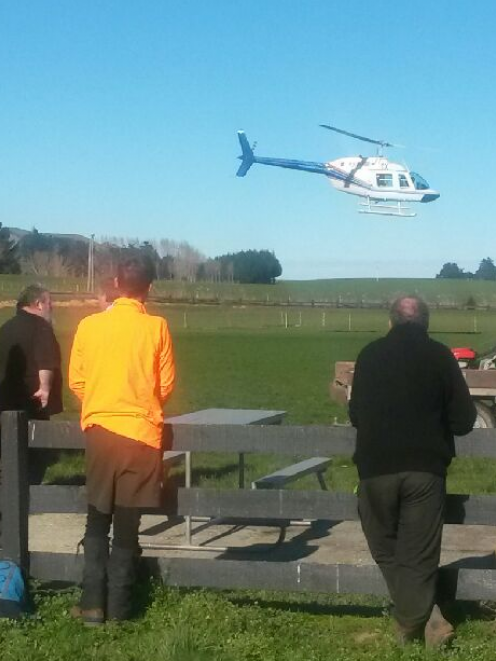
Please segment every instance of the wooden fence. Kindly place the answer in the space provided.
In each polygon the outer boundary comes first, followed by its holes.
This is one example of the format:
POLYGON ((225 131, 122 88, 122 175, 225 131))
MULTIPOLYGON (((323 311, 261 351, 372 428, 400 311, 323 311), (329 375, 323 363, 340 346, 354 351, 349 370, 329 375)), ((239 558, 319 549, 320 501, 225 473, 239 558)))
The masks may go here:
MULTIPOLYGON (((84 448, 84 437, 76 422, 28 422, 21 412, 4 412, 2 416, 2 509, 3 555, 17 561, 34 577, 44 580, 79 581, 83 556, 63 553, 29 552, 28 515, 43 512, 74 513, 86 511, 84 487, 28 485, 27 448, 80 449, 84 448)), ((243 558, 227 553, 218 558, 195 557, 186 552, 144 558, 153 574, 161 576, 167 585, 349 593, 386 594, 386 588, 379 570, 374 565, 320 564, 308 560, 274 561, 243 558)), ((313 519, 336 522, 359 519, 354 494, 319 491, 179 488, 177 513, 183 516, 225 517, 239 521, 313 519)), ((336 426, 305 426, 175 425, 166 427, 172 450, 188 452, 265 453, 295 456, 315 456, 352 455, 356 434, 352 428, 336 426)), ((443 568, 441 574, 443 587, 459 599, 496 599, 496 570, 493 563, 472 562, 468 559, 443 568)), ((496 525, 496 496, 450 494, 447 500, 446 523, 496 525)), ((457 456, 496 458, 496 430, 479 429, 456 441, 457 456)))

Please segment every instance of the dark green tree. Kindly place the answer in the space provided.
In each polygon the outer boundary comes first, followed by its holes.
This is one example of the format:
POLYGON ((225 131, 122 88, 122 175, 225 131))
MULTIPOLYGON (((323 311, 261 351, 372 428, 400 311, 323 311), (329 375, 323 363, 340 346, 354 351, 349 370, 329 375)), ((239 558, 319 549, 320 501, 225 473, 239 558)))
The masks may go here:
POLYGON ((276 278, 282 274, 282 268, 274 253, 267 250, 249 250, 220 256, 215 259, 221 262, 221 280, 232 280, 242 283, 274 283, 276 278))
POLYGON ((445 263, 441 269, 441 271, 436 276, 436 278, 457 279, 461 279, 465 277, 464 271, 455 263, 445 263))
POLYGON ((481 261, 478 269, 475 273, 475 277, 476 279, 493 281, 496 280, 496 266, 491 258, 487 257, 481 261))

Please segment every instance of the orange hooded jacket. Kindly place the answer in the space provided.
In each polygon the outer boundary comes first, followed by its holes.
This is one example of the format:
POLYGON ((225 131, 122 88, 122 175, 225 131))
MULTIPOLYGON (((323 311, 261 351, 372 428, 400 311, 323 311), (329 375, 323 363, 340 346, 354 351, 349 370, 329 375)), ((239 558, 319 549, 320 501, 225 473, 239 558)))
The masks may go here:
POLYGON ((83 430, 92 425, 98 425, 110 431, 157 448, 161 447, 163 420, 163 406, 173 389, 175 377, 175 368, 171 338, 166 321, 161 317, 148 315, 143 304, 136 300, 122 297, 117 299, 109 309, 104 312, 88 316, 80 322, 75 336, 70 358, 69 373, 69 387, 82 402, 81 425, 83 430))

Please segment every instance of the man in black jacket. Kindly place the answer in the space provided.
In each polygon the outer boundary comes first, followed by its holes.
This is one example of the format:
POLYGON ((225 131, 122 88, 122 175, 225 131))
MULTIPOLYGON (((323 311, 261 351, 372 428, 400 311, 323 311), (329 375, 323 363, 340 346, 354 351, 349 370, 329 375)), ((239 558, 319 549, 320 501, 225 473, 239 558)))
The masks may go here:
POLYGON ((59 413, 63 410, 62 400, 61 352, 51 324, 52 306, 50 292, 41 285, 34 284, 26 287, 20 294, 16 308, 16 314, 0 327, 0 411, 9 410, 24 410, 30 419, 49 419, 50 415, 59 413))
MULTIPOLYGON (((50 292, 41 285, 34 284, 26 287, 20 294, 16 308, 16 314, 0 327, 0 411, 13 410, 25 411, 29 419, 46 420, 63 410, 62 397, 61 351, 51 324, 52 306, 50 292)), ((45 471, 50 462, 55 459, 56 451, 29 449, 29 474, 31 483, 41 483, 45 471)))
POLYGON ((393 603, 399 641, 404 642, 425 635, 426 645, 438 646, 453 637, 453 628, 442 616, 434 601, 440 553, 445 497, 446 470, 454 454, 454 435, 464 435, 471 431, 476 417, 475 409, 459 366, 448 348, 428 337, 429 310, 421 299, 412 296, 399 298, 391 308, 389 334, 363 348, 356 362, 350 406, 350 420, 357 429, 357 443, 354 458, 359 474, 359 511, 363 529, 373 557, 385 578, 393 603))

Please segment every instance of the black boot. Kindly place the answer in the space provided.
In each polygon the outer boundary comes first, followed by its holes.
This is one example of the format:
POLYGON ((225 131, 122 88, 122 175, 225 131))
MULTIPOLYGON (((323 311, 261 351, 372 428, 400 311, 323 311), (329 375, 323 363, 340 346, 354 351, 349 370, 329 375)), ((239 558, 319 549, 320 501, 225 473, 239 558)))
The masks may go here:
POLYGON ((109 545, 108 538, 104 537, 91 537, 85 536, 84 541, 84 551, 83 590, 79 608, 80 612, 80 616, 86 624, 102 624, 105 619, 105 610, 107 594, 107 569, 109 554, 109 545))
POLYGON ((108 587, 107 618, 110 620, 116 620, 120 621, 129 619, 131 608, 131 594, 135 579, 136 550, 124 548, 113 545, 108 564, 108 587))

